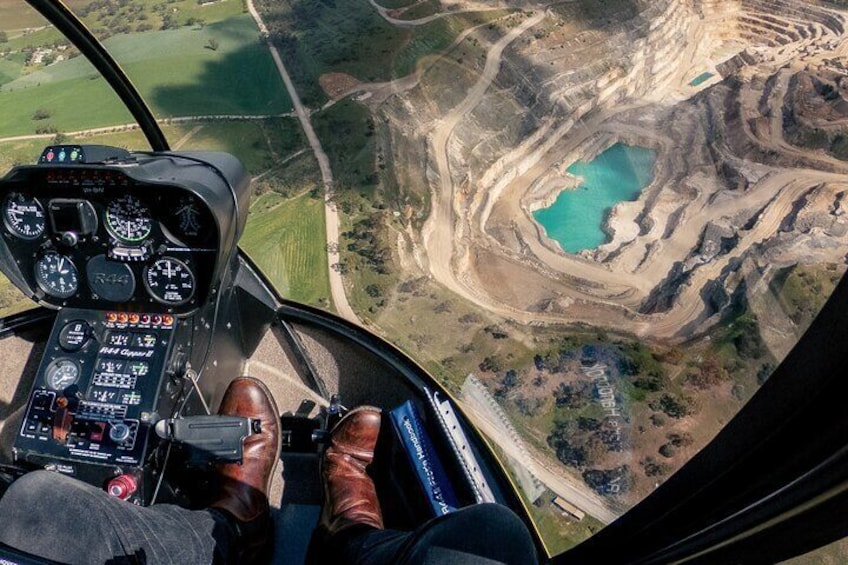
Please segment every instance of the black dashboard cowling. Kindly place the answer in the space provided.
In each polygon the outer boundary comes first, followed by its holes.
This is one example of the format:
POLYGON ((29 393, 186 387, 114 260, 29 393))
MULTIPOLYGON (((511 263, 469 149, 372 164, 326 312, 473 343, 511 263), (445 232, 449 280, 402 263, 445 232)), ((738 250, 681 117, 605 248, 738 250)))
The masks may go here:
MULTIPOLYGON (((157 307, 181 316, 191 314, 208 302, 218 287, 236 253, 236 245, 245 227, 249 203, 249 176, 236 157, 220 152, 129 153, 117 149, 108 153, 92 146, 89 154, 113 156, 105 162, 46 162, 43 156, 39 165, 17 166, 0 180, 0 203, 3 219, 0 241, 0 269, 22 291, 40 303, 53 308, 69 307, 102 309, 120 306, 141 309, 157 307)), ((86 146, 49 147, 44 154, 77 151, 85 153, 86 146)))

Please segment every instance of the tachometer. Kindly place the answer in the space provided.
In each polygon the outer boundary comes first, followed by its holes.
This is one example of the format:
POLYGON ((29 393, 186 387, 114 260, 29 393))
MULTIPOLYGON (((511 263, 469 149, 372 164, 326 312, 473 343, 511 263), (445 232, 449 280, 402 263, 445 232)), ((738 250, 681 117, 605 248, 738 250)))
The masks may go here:
POLYGON ((76 383, 80 375, 80 367, 74 360, 67 358, 61 358, 55 360, 49 364, 45 372, 45 381, 47 386, 54 390, 61 391, 76 383))
POLYGON ((144 280, 149 293, 157 300, 166 304, 177 305, 186 303, 193 297, 195 289, 195 278, 190 268, 183 262, 172 257, 164 257, 157 260, 145 269, 144 280))
POLYGON ((151 234, 152 222, 149 209, 138 199, 130 195, 126 195, 113 200, 108 204, 106 212, 106 226, 110 234, 122 241, 132 243, 141 242, 151 234))
POLYGON ((64 299, 72 296, 78 291, 78 272, 73 262, 69 258, 57 253, 48 253, 40 258, 35 265, 35 280, 39 287, 50 296, 64 299))
POLYGON ((3 218, 6 228, 14 235, 22 239, 33 240, 43 235, 46 226, 45 213, 43 207, 36 199, 27 197, 18 193, 12 193, 6 199, 3 206, 3 218))

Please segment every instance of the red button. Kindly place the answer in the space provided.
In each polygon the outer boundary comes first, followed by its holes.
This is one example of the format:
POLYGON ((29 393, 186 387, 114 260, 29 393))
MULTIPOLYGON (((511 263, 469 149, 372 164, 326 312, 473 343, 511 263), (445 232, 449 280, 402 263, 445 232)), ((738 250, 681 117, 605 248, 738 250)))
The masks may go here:
POLYGON ((151 319, 149 315, 145 314, 141 315, 141 323, 144 324, 149 324, 151 319))
POLYGON ((116 477, 109 482, 106 489, 109 495, 124 500, 128 499, 137 489, 137 480, 131 475, 123 474, 116 477))
POLYGON ((155 324, 160 324, 162 320, 161 316, 157 315, 153 315, 152 318, 152 323, 155 324))

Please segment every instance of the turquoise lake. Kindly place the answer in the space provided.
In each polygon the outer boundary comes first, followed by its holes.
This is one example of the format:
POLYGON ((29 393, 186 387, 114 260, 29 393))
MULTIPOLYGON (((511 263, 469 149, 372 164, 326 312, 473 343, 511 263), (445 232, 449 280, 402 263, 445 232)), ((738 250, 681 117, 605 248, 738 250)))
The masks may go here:
POLYGON ((689 83, 692 86, 698 86, 713 76, 713 73, 708 72, 704 72, 698 76, 689 83))
POLYGON ((652 149, 616 143, 590 162, 576 162, 567 169, 569 173, 582 179, 581 183, 576 189, 563 190, 551 206, 534 212, 533 216, 544 228, 548 236, 558 242, 565 252, 576 253, 582 250, 595 248, 607 242, 609 238, 602 228, 613 206, 620 202, 636 200, 642 189, 652 182, 656 152, 652 149))

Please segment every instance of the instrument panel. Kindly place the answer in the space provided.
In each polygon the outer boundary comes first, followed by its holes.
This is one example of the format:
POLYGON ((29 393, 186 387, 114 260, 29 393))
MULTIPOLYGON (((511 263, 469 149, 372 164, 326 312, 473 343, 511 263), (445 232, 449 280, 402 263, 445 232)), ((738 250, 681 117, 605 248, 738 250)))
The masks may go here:
POLYGON ((193 310, 207 298, 210 286, 200 281, 211 281, 219 249, 219 231, 214 214, 200 196, 182 186, 141 182, 115 168, 34 168, 20 182, 4 182, 2 196, 3 239, 14 257, 20 272, 39 301, 55 307, 108 308, 121 304, 184 313, 193 310))

